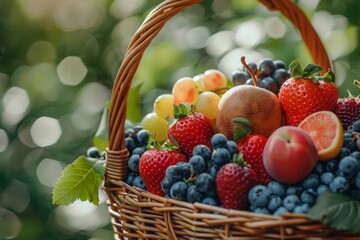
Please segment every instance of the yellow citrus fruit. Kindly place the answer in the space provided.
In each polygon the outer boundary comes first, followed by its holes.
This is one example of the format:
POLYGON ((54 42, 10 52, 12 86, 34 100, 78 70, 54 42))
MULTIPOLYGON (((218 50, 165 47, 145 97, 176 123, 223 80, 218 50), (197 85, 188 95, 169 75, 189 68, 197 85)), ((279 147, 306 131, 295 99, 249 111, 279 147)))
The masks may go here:
POLYGON ((331 111, 319 111, 309 115, 300 123, 298 127, 305 131, 311 138, 315 144, 318 152, 319 160, 327 161, 337 156, 341 149, 343 142, 344 137, 343 132, 343 128, 341 123, 337 116, 331 111))

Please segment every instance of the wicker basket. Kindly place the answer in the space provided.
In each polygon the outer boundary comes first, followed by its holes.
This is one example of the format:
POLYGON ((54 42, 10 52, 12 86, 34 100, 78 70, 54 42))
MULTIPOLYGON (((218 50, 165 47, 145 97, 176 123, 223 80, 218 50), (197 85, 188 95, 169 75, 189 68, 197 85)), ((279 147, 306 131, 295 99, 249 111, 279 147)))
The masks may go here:
MULTIPOLYGON (((126 112, 127 98, 132 80, 141 60, 143 53, 168 20, 184 9, 201 1, 202 0, 167 0, 156 7, 148 16, 133 37, 129 45, 115 80, 113 87, 109 120, 109 146, 107 150, 107 160, 106 173, 104 179, 104 188, 109 197, 108 204, 116 239, 311 239, 360 239, 360 234, 337 231, 328 228, 319 222, 307 219, 304 215, 289 213, 280 217, 243 211, 227 210, 222 208, 196 203, 192 204, 176 200, 163 198, 137 188, 132 187, 123 182, 126 176, 129 154, 125 146, 124 131, 124 125, 126 118, 126 112)), ((298 30, 315 63, 321 66, 326 70, 332 67, 331 62, 318 36, 302 11, 291 0, 258 0, 270 10, 278 10, 291 21, 298 30)))

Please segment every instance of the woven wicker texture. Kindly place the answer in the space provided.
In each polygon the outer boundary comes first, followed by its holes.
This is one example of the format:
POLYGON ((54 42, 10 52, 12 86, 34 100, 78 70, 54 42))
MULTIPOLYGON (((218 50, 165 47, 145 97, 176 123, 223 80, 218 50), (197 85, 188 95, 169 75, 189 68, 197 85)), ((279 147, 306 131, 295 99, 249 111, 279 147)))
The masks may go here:
MULTIPOLYGON (((328 228, 318 222, 309 220, 300 214, 288 214, 282 217, 277 217, 243 211, 235 211, 196 203, 194 204, 163 198, 139 189, 131 187, 123 182, 127 172, 127 165, 129 154, 125 147, 124 130, 124 125, 126 118, 126 112, 127 98, 131 84, 145 50, 166 23, 170 19, 184 9, 200 2, 200 0, 167 0, 154 8, 134 35, 129 45, 116 77, 113 88, 109 118, 109 146, 107 150, 107 163, 104 181, 104 188, 109 198, 108 204, 116 239, 308 239, 348 239, 360 239, 359 234, 336 231, 328 228)), ((314 62, 322 67, 325 71, 332 66, 326 51, 317 34, 303 12, 291 0, 258 0, 270 10, 276 10, 289 19, 298 30, 314 62)))

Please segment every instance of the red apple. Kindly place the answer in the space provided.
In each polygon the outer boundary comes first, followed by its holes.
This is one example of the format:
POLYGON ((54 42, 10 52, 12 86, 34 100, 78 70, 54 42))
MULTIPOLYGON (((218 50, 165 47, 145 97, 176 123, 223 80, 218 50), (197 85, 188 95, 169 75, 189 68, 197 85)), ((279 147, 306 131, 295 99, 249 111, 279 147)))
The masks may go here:
POLYGON ((301 181, 313 170, 318 160, 318 154, 314 143, 308 134, 300 128, 292 126, 282 126, 274 131, 270 136, 265 146, 263 154, 263 161, 265 169, 271 177, 280 182, 287 184, 293 184, 301 181))

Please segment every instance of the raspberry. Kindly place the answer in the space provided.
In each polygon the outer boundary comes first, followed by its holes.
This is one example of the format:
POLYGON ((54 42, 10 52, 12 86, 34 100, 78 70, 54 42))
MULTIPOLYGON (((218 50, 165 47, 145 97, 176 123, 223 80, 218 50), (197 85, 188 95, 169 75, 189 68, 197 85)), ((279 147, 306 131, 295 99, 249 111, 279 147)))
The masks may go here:
POLYGON ((344 130, 348 129, 360 116, 360 98, 349 97, 348 98, 344 98, 338 99, 337 105, 335 111, 336 114, 340 120, 343 126, 344 130))

